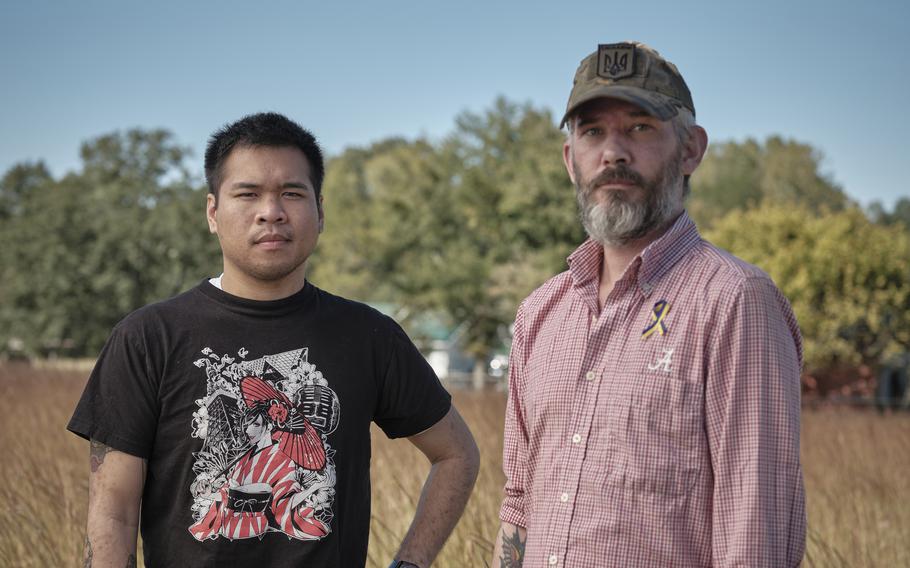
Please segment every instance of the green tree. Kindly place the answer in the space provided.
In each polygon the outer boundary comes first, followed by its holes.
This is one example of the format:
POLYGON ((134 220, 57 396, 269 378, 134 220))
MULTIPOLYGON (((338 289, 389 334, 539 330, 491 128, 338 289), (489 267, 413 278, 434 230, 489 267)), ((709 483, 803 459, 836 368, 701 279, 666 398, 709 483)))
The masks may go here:
MULTIPOLYGON (((217 243, 208 235, 204 220, 204 191, 194 188, 183 162, 188 152, 174 143, 168 132, 133 130, 99 137, 82 145, 83 168, 56 181, 38 174, 26 178, 41 180, 34 190, 24 191, 1 231, 17 245, 3 254, 3 289, 0 307, 0 349, 8 349, 12 339, 22 342, 26 354, 37 355, 61 351, 69 355, 89 355, 97 352, 113 325, 127 313, 147 303, 173 295, 214 271, 218 263, 217 243)), ((5 178, 23 179, 18 165, 5 178)))
POLYGON ((0 181, 0 221, 20 214, 25 202, 34 191, 40 191, 53 181, 52 176, 42 161, 34 163, 27 162, 15 165, 8 170, 0 181))
POLYGON ((483 114, 464 113, 456 119, 456 129, 441 150, 456 172, 451 181, 453 226, 459 228, 448 245, 445 264, 438 269, 446 280, 439 302, 456 321, 467 322, 466 336, 468 351, 479 361, 485 361, 492 347, 498 343, 504 327, 511 322, 521 299, 551 276, 565 268, 565 258, 585 237, 577 217, 574 191, 560 158, 565 137, 556 127, 549 111, 515 103, 500 98, 483 114))
POLYGON ((869 208, 869 215, 875 223, 887 225, 896 225, 903 226, 906 230, 910 230, 910 198, 902 197, 896 202, 892 211, 887 211, 880 202, 873 202, 869 208))
POLYGON ((806 206, 786 207, 767 205, 746 212, 736 211, 718 221, 714 229, 705 235, 709 240, 767 271, 791 302, 803 333, 807 366, 811 370, 842 364, 872 363, 897 352, 910 350, 910 241, 910 234, 897 227, 886 227, 872 223, 858 208, 816 214, 806 206))
POLYGON ((702 164, 692 177, 692 194, 687 208, 700 227, 707 228, 730 211, 749 209, 766 203, 784 206, 803 206, 814 212, 842 210, 850 203, 841 188, 820 171, 821 153, 808 144, 773 136, 761 144, 750 138, 741 143, 731 141, 711 145, 702 164))
POLYGON ((457 117, 455 131, 438 143, 389 139, 365 149, 350 149, 329 162, 325 187, 326 227, 313 268, 313 281, 325 287, 360 299, 396 302, 413 315, 431 310, 443 314, 451 325, 464 325, 466 348, 480 363, 479 370, 513 318, 519 301, 547 278, 565 267, 565 258, 585 237, 576 216, 573 190, 560 159, 563 135, 554 125, 550 112, 500 99, 483 114, 465 113, 457 117))
POLYGON ((398 302, 416 307, 425 303, 425 298, 415 295, 426 287, 426 277, 421 270, 423 265, 413 265, 423 252, 433 249, 444 238, 436 224, 443 214, 437 210, 444 206, 435 151, 426 141, 407 142, 401 139, 388 139, 365 149, 348 149, 342 155, 329 161, 323 192, 327 225, 311 270, 313 281, 340 294, 365 300, 398 302))

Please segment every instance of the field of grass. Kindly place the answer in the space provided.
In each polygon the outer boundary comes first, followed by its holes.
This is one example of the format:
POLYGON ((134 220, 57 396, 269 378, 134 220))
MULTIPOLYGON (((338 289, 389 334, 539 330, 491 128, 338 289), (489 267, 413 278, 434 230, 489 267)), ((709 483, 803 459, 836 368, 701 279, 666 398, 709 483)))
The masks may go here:
MULTIPOLYGON (((910 566, 910 414, 880 415, 873 411, 826 408, 804 411, 802 447, 809 514, 809 539, 805 566, 831 567, 846 566, 910 566)), ((0 504, 0 567, 57 567, 80 565, 87 498, 88 444, 65 431, 65 424, 82 389, 86 373, 31 369, 27 367, 0 366, 0 504)), ((455 393, 456 404, 476 435, 482 454, 481 473, 466 513, 434 565, 444 567, 485 566, 491 553, 503 478, 500 468, 502 418, 505 401, 502 393, 455 393)), ((406 442, 386 440, 378 431, 374 434, 373 479, 373 515, 368 566, 385 567, 405 532, 427 469, 424 458, 406 442)))

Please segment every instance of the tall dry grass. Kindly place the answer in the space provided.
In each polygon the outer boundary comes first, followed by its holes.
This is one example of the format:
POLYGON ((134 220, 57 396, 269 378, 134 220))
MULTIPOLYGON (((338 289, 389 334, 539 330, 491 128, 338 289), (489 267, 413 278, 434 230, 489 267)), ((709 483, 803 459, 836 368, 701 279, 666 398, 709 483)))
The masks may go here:
MULTIPOLYGON (((809 539, 805 565, 822 567, 857 566, 910 566, 910 414, 881 416, 874 412, 830 408, 803 411, 803 459, 809 510, 809 539)), ((88 444, 65 432, 65 424, 84 384, 86 373, 0 366, 0 504, 0 567, 80 566, 87 496, 88 444)), ((480 476, 466 512, 434 565, 443 567, 485 566, 491 553, 503 478, 500 468, 501 438, 504 397, 501 393, 456 393, 456 404, 477 437, 482 455, 480 476)), ((385 567, 406 530, 428 468, 422 456, 405 441, 389 441, 374 430, 373 479, 373 515, 368 566, 385 567)))
POLYGON ((85 374, 50 370, 36 371, 24 366, 0 366, 0 503, 4 504, 0 509, 0 567, 76 566, 82 556, 86 510, 87 506, 88 444, 65 432, 65 426, 85 380, 85 374))
POLYGON ((910 567, 910 413, 881 415, 873 409, 857 410, 829 408, 816 411, 804 410, 802 425, 802 457, 806 487, 809 523, 808 527, 806 565, 824 567, 910 567))
MULTIPOLYGON (((501 436, 505 404, 505 396, 499 393, 455 392, 454 403, 474 434, 481 453, 481 467, 476 484, 463 516, 434 565, 445 567, 463 567, 486 566, 492 555, 494 537, 499 528, 498 514, 504 477, 501 468, 502 440, 501 436)), ((372 516, 368 566, 383 568, 388 565, 407 529, 416 506, 421 486, 430 468, 422 454, 405 441, 388 439, 375 427, 373 432, 372 485, 372 516)))

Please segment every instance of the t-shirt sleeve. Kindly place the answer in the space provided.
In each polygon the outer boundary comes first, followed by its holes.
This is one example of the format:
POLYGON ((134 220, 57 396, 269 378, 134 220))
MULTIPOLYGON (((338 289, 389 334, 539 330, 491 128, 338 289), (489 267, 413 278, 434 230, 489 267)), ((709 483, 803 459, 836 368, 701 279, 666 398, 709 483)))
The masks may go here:
POLYGON ((380 379, 376 410, 374 420, 390 439, 415 435, 431 427, 444 417, 451 406, 451 395, 444 389, 432 368, 396 322, 388 320, 388 351, 387 366, 384 371, 380 370, 380 379))
POLYGON ((158 378, 150 376, 146 345, 136 327, 128 324, 126 320, 115 327, 102 351, 66 429, 84 438, 96 440, 114 449, 145 459, 149 459, 157 427, 158 408, 157 395, 158 378))

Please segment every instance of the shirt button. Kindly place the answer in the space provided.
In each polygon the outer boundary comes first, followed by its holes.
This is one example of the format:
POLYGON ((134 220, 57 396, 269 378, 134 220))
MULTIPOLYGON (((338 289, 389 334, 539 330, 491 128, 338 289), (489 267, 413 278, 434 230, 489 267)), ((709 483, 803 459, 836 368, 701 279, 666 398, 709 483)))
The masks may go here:
POLYGON ((588 381, 592 381, 596 379, 596 373, 593 371, 588 371, 585 376, 585 377, 588 381))
POLYGON ((572 437, 572 442, 576 444, 580 443, 582 438, 581 435, 576 433, 572 437))
POLYGON ((551 565, 556 565, 558 561, 558 556, 554 554, 549 556, 548 560, 548 564, 551 565))
POLYGON ((565 503, 569 500, 569 496, 568 493, 564 493, 560 495, 560 501, 564 503, 565 503))

